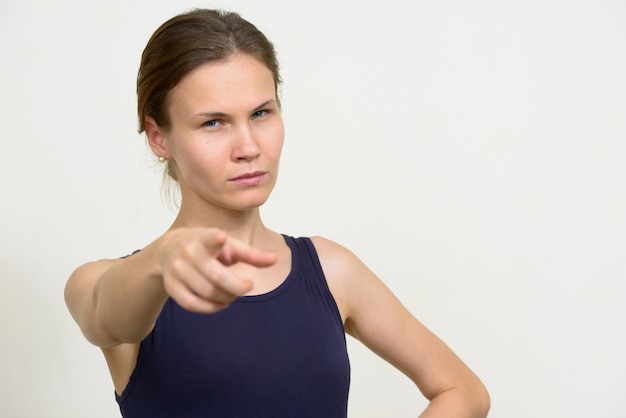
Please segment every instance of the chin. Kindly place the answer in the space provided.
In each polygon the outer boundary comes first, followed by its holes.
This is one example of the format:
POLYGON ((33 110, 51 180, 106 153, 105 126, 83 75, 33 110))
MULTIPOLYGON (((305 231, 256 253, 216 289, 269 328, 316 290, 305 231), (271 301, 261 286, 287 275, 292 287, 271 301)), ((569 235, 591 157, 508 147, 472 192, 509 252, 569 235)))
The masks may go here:
POLYGON ((243 205, 242 209, 245 210, 255 209, 260 207, 269 199, 265 198, 267 199, 262 199, 258 201, 254 201, 248 202, 243 205))
POLYGON ((261 206, 269 199, 269 194, 262 194, 264 195, 253 196, 249 196, 246 200, 241 200, 237 206, 237 209, 242 210, 247 210, 259 208, 261 206))

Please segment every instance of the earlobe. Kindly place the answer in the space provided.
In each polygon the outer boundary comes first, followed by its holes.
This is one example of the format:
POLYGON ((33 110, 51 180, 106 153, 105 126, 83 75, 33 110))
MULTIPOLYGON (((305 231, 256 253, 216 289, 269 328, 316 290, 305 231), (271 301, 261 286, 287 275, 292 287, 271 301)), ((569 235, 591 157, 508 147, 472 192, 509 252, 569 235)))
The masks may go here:
POLYGON ((144 127, 147 138, 148 143, 152 151, 155 155, 160 157, 169 158, 169 151, 167 145, 166 135, 164 133, 162 129, 153 118, 146 116, 144 120, 144 127))

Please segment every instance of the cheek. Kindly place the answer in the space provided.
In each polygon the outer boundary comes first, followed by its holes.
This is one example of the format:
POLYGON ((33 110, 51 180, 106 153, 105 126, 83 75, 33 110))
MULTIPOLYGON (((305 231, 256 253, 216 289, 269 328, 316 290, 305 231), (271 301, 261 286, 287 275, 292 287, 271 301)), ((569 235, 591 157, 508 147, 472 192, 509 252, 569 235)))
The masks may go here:
POLYGON ((224 172, 223 168, 224 162, 228 157, 220 147, 212 146, 213 147, 201 146, 196 147, 180 148, 177 151, 176 160, 179 171, 179 176, 191 182, 195 178, 200 178, 206 180, 219 177, 220 173, 224 172))
POLYGON ((279 159, 281 154, 284 142, 284 138, 285 134, 284 131, 284 127, 282 123, 275 126, 271 134, 271 140, 268 146, 271 153, 273 157, 277 160, 279 159))
POLYGON ((276 140, 274 144, 274 148, 277 160, 278 159, 279 159, 281 155, 283 146, 284 144, 284 135, 280 135, 276 140))

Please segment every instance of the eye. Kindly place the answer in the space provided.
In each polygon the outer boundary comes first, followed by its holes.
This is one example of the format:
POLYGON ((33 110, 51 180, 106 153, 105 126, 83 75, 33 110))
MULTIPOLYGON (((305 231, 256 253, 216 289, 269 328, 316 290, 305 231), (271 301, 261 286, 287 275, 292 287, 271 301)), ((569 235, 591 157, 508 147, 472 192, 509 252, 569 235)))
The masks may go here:
POLYGON ((255 119, 260 118, 265 116, 270 112, 267 110, 258 110, 252 114, 252 118, 255 119))
POLYGON ((203 123, 203 127, 214 128, 222 125, 222 122, 218 120, 210 120, 203 123))

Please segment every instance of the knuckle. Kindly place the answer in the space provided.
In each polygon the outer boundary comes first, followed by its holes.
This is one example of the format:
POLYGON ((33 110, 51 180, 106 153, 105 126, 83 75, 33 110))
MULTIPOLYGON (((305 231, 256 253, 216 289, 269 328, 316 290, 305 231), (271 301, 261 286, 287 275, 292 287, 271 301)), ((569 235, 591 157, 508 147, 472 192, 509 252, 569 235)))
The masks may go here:
POLYGON ((191 241, 185 243, 180 246, 179 251, 179 257, 186 260, 190 260, 193 259, 196 253, 196 247, 195 242, 191 241))
POLYGON ((194 311, 196 306, 196 297, 195 297, 190 293, 184 293, 179 295, 175 298, 175 299, 178 304, 184 309, 190 311, 194 311))
POLYGON ((223 285, 227 279, 224 271, 224 267, 219 263, 214 260, 210 260, 212 262, 206 263, 204 271, 205 277, 211 282, 218 286, 223 285))
POLYGON ((176 277, 181 277, 186 265, 185 261, 179 258, 175 258, 171 263, 168 270, 170 274, 176 277))
POLYGON ((205 300, 210 300, 214 298, 216 293, 215 288, 210 282, 205 281, 200 283, 199 283, 197 287, 193 291, 201 298, 205 300))

